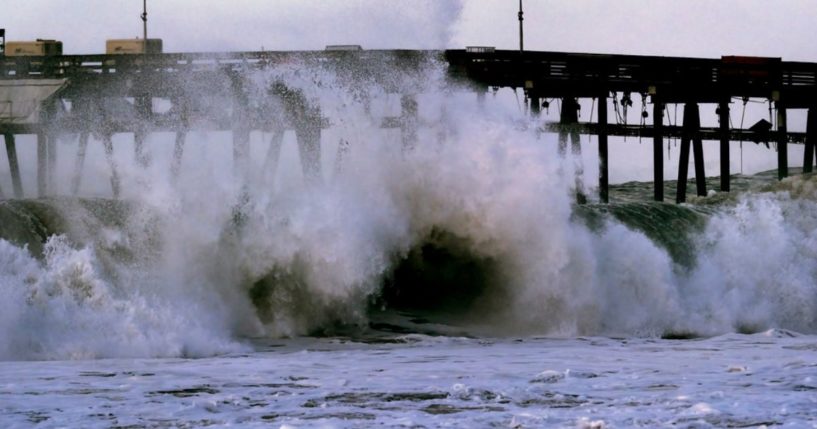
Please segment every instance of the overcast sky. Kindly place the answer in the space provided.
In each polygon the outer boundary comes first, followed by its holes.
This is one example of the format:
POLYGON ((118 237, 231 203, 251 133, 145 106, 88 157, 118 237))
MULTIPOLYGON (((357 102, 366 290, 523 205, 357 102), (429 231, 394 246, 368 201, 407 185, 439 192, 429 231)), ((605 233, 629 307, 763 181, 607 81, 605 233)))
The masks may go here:
MULTIPOLYGON (((165 0, 148 0, 149 36, 164 38, 165 51, 196 51, 321 49, 328 44, 359 44, 366 48, 456 48, 468 45, 488 45, 514 50, 518 45, 517 1, 513 0, 165 0)), ((817 0, 525 0, 525 48, 540 50, 717 57, 724 55, 780 56, 788 60, 817 61, 817 0)), ((105 38, 123 38, 141 36, 141 0, 3 0, 0 28, 6 27, 8 40, 55 38, 63 41, 65 53, 94 53, 103 51, 105 38)))

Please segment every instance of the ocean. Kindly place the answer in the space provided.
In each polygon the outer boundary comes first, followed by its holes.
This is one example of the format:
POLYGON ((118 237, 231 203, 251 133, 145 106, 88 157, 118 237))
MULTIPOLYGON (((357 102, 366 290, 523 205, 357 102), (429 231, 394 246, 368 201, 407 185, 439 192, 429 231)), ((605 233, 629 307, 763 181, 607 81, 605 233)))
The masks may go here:
MULTIPOLYGON (((514 427, 816 427, 817 417, 817 176, 800 174, 779 182, 772 171, 733 176, 733 193, 714 192, 681 205, 651 202, 652 183, 633 181, 612 186, 610 205, 596 201, 594 168, 573 155, 559 154, 556 135, 544 133, 512 106, 478 102, 472 93, 448 86, 439 66, 407 79, 414 90, 421 81, 416 141, 407 148, 398 130, 380 128, 384 117, 400 116, 400 97, 322 69, 290 64, 252 74, 248 82, 258 91, 282 82, 316 104, 332 122, 323 132, 319 177, 305 178, 295 134, 287 130, 277 153, 270 156, 270 132, 252 131, 249 166, 233 169, 229 133, 194 131, 186 135, 182 163, 173 171, 173 134, 155 133, 148 140, 151 161, 146 168, 134 163, 132 135, 113 136, 122 198, 111 198, 109 164, 97 136, 91 142, 79 195, 70 195, 73 158, 60 157, 54 197, 0 201, 0 421, 3 427, 514 427), (577 204, 577 192, 588 196, 588 204, 577 204)), ((67 152, 77 147, 77 136, 65 135, 58 146, 67 152)), ((208 94, 190 93, 191 99, 219 106, 208 94)), ((35 172, 23 170, 30 185, 35 172)))

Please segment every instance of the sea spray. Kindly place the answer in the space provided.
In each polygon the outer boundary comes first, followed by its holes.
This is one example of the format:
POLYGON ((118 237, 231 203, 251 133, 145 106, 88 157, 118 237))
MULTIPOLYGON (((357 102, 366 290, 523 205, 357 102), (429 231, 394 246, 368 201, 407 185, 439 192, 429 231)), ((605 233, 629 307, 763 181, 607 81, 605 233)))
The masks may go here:
POLYGON ((714 215, 699 239, 700 254, 696 268, 684 281, 683 291, 685 299, 701 331, 715 333, 731 330, 755 332, 770 327, 779 327, 809 333, 817 330, 817 219, 817 200, 814 195, 795 190, 814 189, 814 176, 790 179, 794 184, 795 192, 783 191, 746 194, 736 205, 714 215))
POLYGON ((4 297, 0 330, 0 356, 4 359, 56 359, 143 356, 147 357, 170 356, 199 356, 222 352, 240 350, 241 346, 224 334, 220 336, 218 326, 201 319, 181 315, 176 306, 158 297, 147 296, 138 292, 117 289, 99 275, 93 249, 73 249, 62 236, 52 236, 45 245, 45 257, 42 262, 36 261, 25 251, 0 239, 0 261, 3 261, 0 288, 4 297))
POLYGON ((439 323, 457 323, 473 334, 619 335, 710 334, 777 327, 814 332, 815 269, 806 256, 814 252, 814 227, 814 200, 806 191, 748 193, 735 205, 699 211, 655 205, 576 208, 572 167, 559 157, 554 136, 537 134, 532 123, 514 120, 514 113, 500 106, 478 104, 472 96, 446 84, 440 69, 431 65, 424 75, 418 138, 411 149, 403 146, 398 132, 380 129, 384 116, 394 115, 395 96, 361 83, 348 70, 344 78, 319 67, 302 69, 291 64, 250 75, 248 84, 260 90, 281 81, 321 106, 324 115, 341 125, 324 130, 320 181, 304 181, 293 136, 287 131, 279 165, 273 172, 259 169, 268 140, 255 133, 250 171, 235 170, 229 161, 229 141, 224 133, 189 133, 179 176, 169 174, 170 152, 156 144, 164 136, 153 136, 154 160, 146 171, 122 162, 123 195, 129 210, 112 207, 89 210, 86 204, 46 200, 22 204, 42 206, 64 222, 49 222, 34 214, 29 240, 5 233, 0 260, 4 313, 0 316, 3 359, 132 356, 197 356, 240 350, 242 338, 330 333, 333 326, 353 326, 365 333, 373 307, 388 310, 401 289, 422 287, 395 278, 408 258, 420 258, 419 267, 442 277, 419 277, 444 287, 464 278, 446 267, 470 267, 481 281, 478 296, 436 295, 460 304, 455 316, 415 296, 412 308, 439 323), (437 268, 421 250, 431 243, 447 257, 437 268), (333 168, 341 142, 349 143, 340 168, 333 168), (609 211, 616 216, 576 216, 589 210, 594 213, 609 211), (29 254, 39 242, 42 258, 29 254), (775 261, 788 261, 781 273, 775 261), (390 281, 399 289, 383 290, 390 281))

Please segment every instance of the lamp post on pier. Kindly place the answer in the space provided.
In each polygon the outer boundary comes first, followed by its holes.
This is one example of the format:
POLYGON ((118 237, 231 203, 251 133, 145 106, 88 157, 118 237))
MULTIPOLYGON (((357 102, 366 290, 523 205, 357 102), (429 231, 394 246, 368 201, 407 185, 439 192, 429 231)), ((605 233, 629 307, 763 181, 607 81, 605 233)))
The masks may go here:
POLYGON ((522 52, 524 47, 523 44, 523 7, 522 0, 519 0, 519 10, 518 14, 519 24, 519 43, 520 49, 519 47, 520 52, 522 52))
POLYGON ((143 13, 141 14, 141 18, 143 22, 143 39, 147 44, 147 16, 146 1, 148 0, 143 0, 143 13))

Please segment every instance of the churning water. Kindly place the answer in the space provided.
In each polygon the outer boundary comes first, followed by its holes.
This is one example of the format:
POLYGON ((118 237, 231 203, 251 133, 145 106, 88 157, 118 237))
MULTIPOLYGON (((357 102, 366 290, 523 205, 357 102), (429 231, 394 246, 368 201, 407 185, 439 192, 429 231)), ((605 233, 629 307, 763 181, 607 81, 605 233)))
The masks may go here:
MULTIPOLYGON (((538 427, 546 425, 613 426, 706 426, 815 425, 817 324, 817 178, 805 175, 777 183, 758 177, 736 177, 745 190, 732 196, 715 195, 682 205, 647 203, 650 184, 623 184, 613 190, 613 205, 575 205, 574 164, 559 156, 555 139, 501 106, 479 105, 472 96, 447 86, 437 66, 409 79, 414 87, 421 81, 419 133, 412 149, 403 148, 399 132, 380 128, 383 117, 399 115, 399 97, 340 78, 328 70, 290 65, 251 74, 247 81, 260 93, 273 82, 284 82, 318 104, 334 124, 323 132, 320 180, 304 180, 294 135, 285 134, 278 164, 262 164, 270 135, 253 132, 250 167, 233 172, 228 134, 189 133, 178 177, 170 172, 172 136, 155 134, 149 141, 153 162, 143 170, 118 152, 123 199, 106 198, 105 162, 90 162, 81 197, 0 201, 0 359, 17 362, 0 363, 0 414, 9 425, 162 427, 210 425, 371 426, 469 426, 538 427)), ((118 147, 128 148, 127 136, 117 136, 118 147)))

